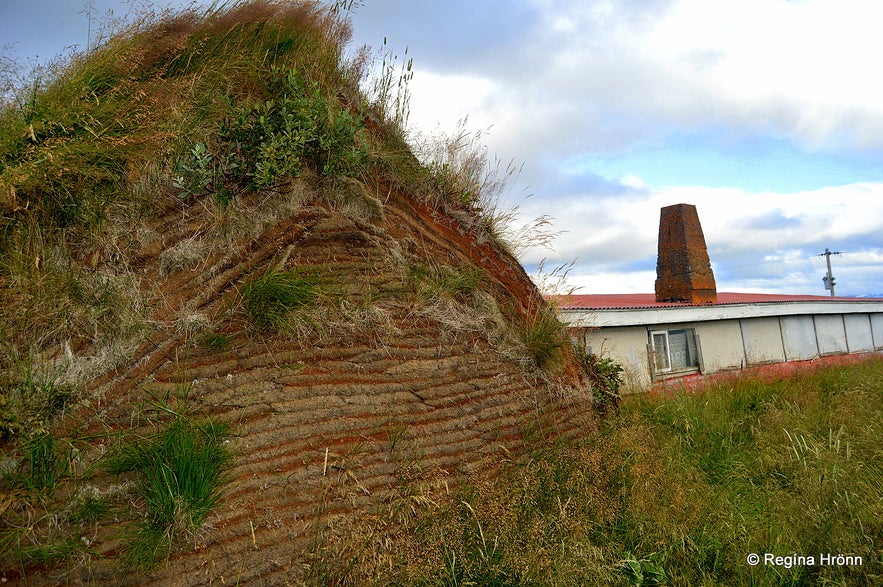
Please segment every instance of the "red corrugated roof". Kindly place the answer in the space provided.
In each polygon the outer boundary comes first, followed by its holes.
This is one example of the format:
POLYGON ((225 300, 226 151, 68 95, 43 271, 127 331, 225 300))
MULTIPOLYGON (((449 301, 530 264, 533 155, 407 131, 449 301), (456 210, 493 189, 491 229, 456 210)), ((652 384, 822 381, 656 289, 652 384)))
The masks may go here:
MULTIPOLYGON (((549 299, 560 309, 626 309, 668 307, 685 307, 691 305, 687 303, 669 302, 657 302, 654 293, 639 294, 601 294, 558 296, 550 296, 549 299)), ((717 305, 761 303, 811 302, 846 301, 882 301, 876 298, 857 298, 808 295, 736 293, 718 292, 717 297, 717 303, 707 305, 717 305)))

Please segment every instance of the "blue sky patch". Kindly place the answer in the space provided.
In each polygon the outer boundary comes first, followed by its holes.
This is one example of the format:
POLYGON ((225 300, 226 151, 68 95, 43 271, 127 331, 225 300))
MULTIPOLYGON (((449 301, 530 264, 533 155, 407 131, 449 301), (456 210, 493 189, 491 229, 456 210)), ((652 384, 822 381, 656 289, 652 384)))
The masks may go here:
POLYGON ((672 134, 652 145, 640 146, 619 154, 578 158, 567 163, 566 168, 592 173, 614 180, 630 175, 637 176, 650 186, 697 185, 712 187, 737 187, 749 192, 797 192, 866 181, 880 181, 883 177, 883 164, 879 158, 864 154, 809 152, 802 150, 785 140, 759 137, 734 138, 708 134, 672 134))

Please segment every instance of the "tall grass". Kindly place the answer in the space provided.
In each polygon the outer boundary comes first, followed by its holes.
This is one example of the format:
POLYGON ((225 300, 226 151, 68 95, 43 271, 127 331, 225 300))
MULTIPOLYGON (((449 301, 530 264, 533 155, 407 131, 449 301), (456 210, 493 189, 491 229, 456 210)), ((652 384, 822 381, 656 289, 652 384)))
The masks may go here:
POLYGON ((556 366, 562 361, 568 342, 565 330, 554 311, 545 307, 537 310, 518 330, 518 338, 535 368, 544 369, 556 366))
POLYGON ((476 268, 467 266, 457 267, 441 264, 429 264, 415 263, 408 268, 408 280, 420 300, 425 301, 441 297, 453 298, 470 294, 478 289, 482 281, 481 271, 476 268))
POLYGON ((69 456, 54 436, 47 433, 36 433, 25 440, 23 447, 23 454, 16 470, 5 474, 3 480, 5 484, 14 489, 19 488, 36 494, 40 497, 48 497, 54 492, 63 476, 69 472, 69 456))
POLYGON ((631 396, 593 432, 576 442, 536 440, 526 456, 503 465, 499 478, 469 482, 454 496, 434 495, 409 525, 393 528, 379 518, 358 521, 360 540, 326 545, 338 562, 323 560, 332 569, 348 569, 336 579, 352 583, 443 585, 821 585, 878 585, 883 577, 881 550, 883 510, 883 454, 879 441, 883 432, 883 361, 873 360, 858 366, 833 368, 775 383, 748 379, 677 396, 631 396), (816 558, 828 554, 861 557, 862 565, 789 564, 783 557, 802 555, 816 558), (750 565, 746 558, 751 554, 782 556, 782 563, 750 565))
MULTIPOLYGON (((213 195, 223 206, 239 189, 269 187, 278 176, 299 168, 301 158, 322 173, 358 173, 365 157, 355 136, 361 121, 342 104, 341 97, 360 108, 358 84, 341 55, 350 32, 346 20, 316 2, 252 1, 215 3, 210 9, 146 15, 93 49, 46 66, 18 86, 0 106, 0 317, 0 344, 41 351, 61 338, 69 316, 100 313, 92 310, 100 301, 78 298, 74 285, 89 294, 101 284, 80 272, 89 254, 100 270, 102 259, 111 259, 114 275, 127 267, 126 239, 102 239, 103 235, 176 206, 191 197, 213 195), (28 335, 22 315, 33 323, 35 307, 50 336, 28 335)), ((128 305, 124 298, 107 301, 112 309, 128 305)), ((106 323, 92 332, 103 334, 106 323)))
MULTIPOLYGON (((469 130, 467 118, 461 120, 453 133, 439 132, 414 139, 414 152, 425 168, 434 203, 445 208, 467 228, 471 229, 479 242, 487 241, 496 242, 515 256, 534 248, 551 248, 551 244, 561 233, 552 229, 552 218, 546 214, 529 220, 523 219, 519 204, 513 201, 511 190, 523 167, 511 160, 507 162, 490 156, 488 148, 483 142, 484 132, 469 130)), ((530 194, 524 194, 522 199, 530 198, 530 194)))
POLYGON ((38 364, 30 357, 22 358, 8 357, 6 368, 0 374, 0 444, 12 440, 32 438, 47 433, 49 425, 55 415, 60 412, 80 394, 78 387, 62 380, 58 374, 38 364))
POLYGON ((240 293, 243 309, 250 322, 262 330, 280 332, 280 333, 295 331, 296 319, 294 313, 316 299, 318 291, 314 281, 293 271, 282 271, 271 268, 245 282, 240 293))
POLYGON ((167 427, 155 436, 126 446, 110 460, 107 466, 112 473, 123 473, 133 471, 138 473, 137 492, 143 501, 146 517, 133 528, 123 559, 132 567, 149 567, 168 555, 179 536, 192 534, 202 526, 220 497, 220 488, 223 482, 223 469, 232 457, 221 442, 228 428, 211 421, 203 423, 177 416, 167 427))

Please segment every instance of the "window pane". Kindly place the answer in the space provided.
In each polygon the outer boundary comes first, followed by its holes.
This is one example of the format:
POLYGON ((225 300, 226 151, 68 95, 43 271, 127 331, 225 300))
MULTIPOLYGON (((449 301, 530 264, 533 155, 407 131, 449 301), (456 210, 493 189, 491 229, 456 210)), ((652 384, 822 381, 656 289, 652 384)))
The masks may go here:
POLYGON ((668 349, 666 343, 666 333, 654 333, 652 336, 652 341, 655 358, 655 363, 657 370, 666 370, 670 369, 668 354, 668 349))
POLYGON ((688 331, 682 330, 669 331, 669 341, 671 364, 672 369, 682 369, 693 365, 690 355, 688 343, 688 331))

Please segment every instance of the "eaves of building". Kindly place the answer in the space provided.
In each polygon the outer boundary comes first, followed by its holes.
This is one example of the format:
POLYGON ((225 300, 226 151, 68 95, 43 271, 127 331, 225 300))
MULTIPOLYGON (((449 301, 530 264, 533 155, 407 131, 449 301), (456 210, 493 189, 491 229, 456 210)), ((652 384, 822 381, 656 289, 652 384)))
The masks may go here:
POLYGON ((745 294, 720 292, 717 303, 698 305, 670 302, 656 302, 654 294, 581 295, 552 297, 550 301, 556 306, 560 319, 572 327, 606 327, 680 323, 753 318, 828 314, 883 313, 883 298, 860 298, 763 294, 745 294))

